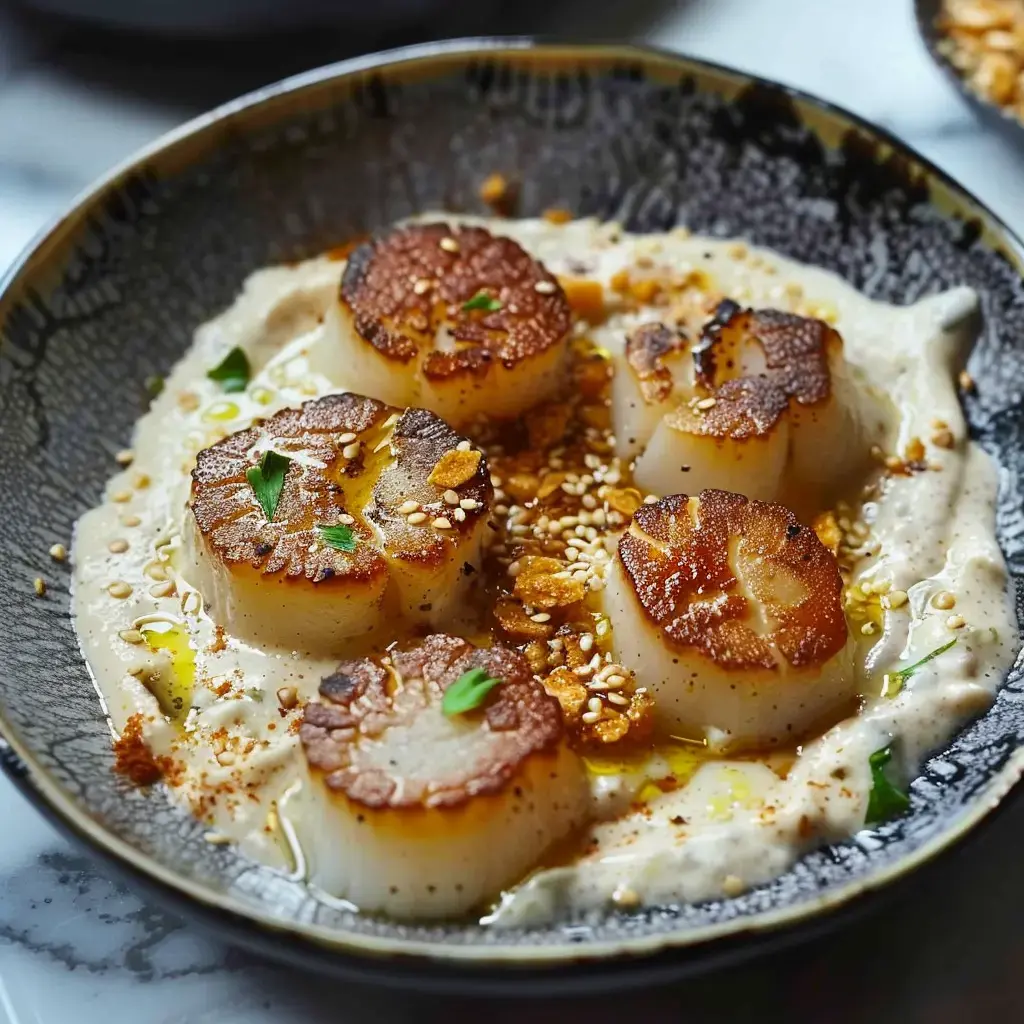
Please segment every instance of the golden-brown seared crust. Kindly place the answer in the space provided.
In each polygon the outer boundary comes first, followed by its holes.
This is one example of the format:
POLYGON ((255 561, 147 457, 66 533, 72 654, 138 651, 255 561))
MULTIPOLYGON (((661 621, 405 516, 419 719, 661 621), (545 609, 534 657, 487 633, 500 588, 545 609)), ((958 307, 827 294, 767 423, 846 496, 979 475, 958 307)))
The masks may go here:
MULTIPOLYGON (((409 650, 391 652, 389 666, 371 658, 344 662, 320 686, 321 701, 307 704, 299 736, 310 768, 323 773, 326 787, 370 808, 453 808, 475 796, 499 792, 509 784, 527 758, 556 749, 564 732, 558 703, 534 678, 524 655, 506 647, 477 648, 463 639, 436 633, 409 650), (466 757, 430 778, 402 774, 392 758, 385 767, 367 751, 379 746, 390 728, 409 728, 420 715, 442 716, 440 705, 445 691, 464 673, 476 667, 503 681, 489 693, 482 708, 458 717, 460 726, 483 733, 466 742, 466 757)), ((423 751, 429 763, 430 749, 423 751)))
POLYGON ((457 489, 460 498, 473 498, 478 504, 443 532, 411 525, 396 510, 408 499, 435 504, 435 516, 444 514, 443 491, 426 480, 443 453, 454 449, 464 439, 433 413, 415 408, 401 412, 373 399, 347 393, 311 400, 298 409, 286 409, 199 452, 193 473, 190 507, 208 550, 227 564, 247 564, 262 573, 331 586, 370 581, 388 572, 374 527, 380 529, 389 556, 426 564, 443 562, 448 545, 459 541, 489 509, 493 492, 483 459, 473 477, 457 489), (268 448, 292 458, 272 521, 268 521, 245 474, 268 448), (358 541, 354 552, 339 551, 323 541, 317 527, 348 525, 358 541), (344 455, 354 440, 360 443, 356 454, 344 455))
POLYGON ((645 613, 671 644, 697 649, 721 667, 731 669, 780 668, 775 652, 796 668, 825 662, 843 649, 848 635, 841 599, 842 582, 835 558, 823 547, 813 530, 800 524, 790 510, 778 504, 755 501, 724 491, 704 490, 696 500, 677 494, 638 509, 619 547, 619 559, 645 613), (768 622, 760 630, 747 594, 763 607, 768 622))
POLYGON ((822 321, 772 309, 753 310, 740 308, 736 303, 727 300, 720 305, 705 327, 694 355, 698 380, 704 387, 714 389, 724 381, 735 376, 742 349, 753 342, 760 346, 764 355, 766 376, 790 398, 802 405, 815 404, 828 398, 831 392, 829 357, 842 351, 842 341, 837 331, 822 321))
POLYGON ((644 324, 635 330, 627 337, 625 349, 626 362, 635 375, 643 398, 648 404, 657 404, 669 398, 673 390, 673 379, 670 369, 665 365, 666 357, 685 352, 688 343, 681 333, 660 323, 644 324))
POLYGON ((509 368, 562 342, 571 326, 571 313, 565 294, 555 278, 511 239, 494 236, 484 229, 436 223, 397 227, 360 246, 351 255, 342 278, 340 294, 359 335, 385 357, 403 364, 420 357, 425 378, 441 381, 463 374, 483 375, 496 360, 509 368), (481 291, 502 304, 498 310, 466 310, 462 307, 481 291), (457 344, 452 352, 434 349, 434 335, 445 325, 457 344))
POLYGON ((702 402, 692 402, 681 406, 668 415, 667 423, 674 429, 702 436, 740 441, 768 435, 778 423, 788 408, 788 401, 784 392, 769 379, 764 377, 746 377, 728 381, 714 392, 714 405, 701 409, 702 402))

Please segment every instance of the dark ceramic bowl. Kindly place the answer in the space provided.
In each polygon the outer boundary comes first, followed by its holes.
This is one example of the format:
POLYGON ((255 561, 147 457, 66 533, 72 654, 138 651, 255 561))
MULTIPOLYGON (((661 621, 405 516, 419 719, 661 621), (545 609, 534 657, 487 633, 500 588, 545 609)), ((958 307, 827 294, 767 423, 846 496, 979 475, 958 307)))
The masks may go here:
POLYGON ((1017 146, 1024 146, 1024 124, 1017 118, 970 88, 962 74, 941 51, 939 47, 942 37, 937 25, 937 19, 942 9, 942 0, 915 0, 915 14, 919 32, 926 49, 931 57, 981 120, 1017 146))
POLYGON ((695 971, 821 926, 832 912, 908 873, 967 833, 1007 795, 1022 770, 1024 683, 1020 660, 992 708, 932 759, 912 786, 912 811, 880 828, 870 845, 853 840, 812 853, 779 879, 734 899, 611 914, 602 920, 501 935, 472 925, 406 926, 347 914, 313 901, 301 885, 202 839, 203 828, 160 792, 141 793, 113 774, 108 726, 68 620, 68 570, 46 559, 49 545, 68 538, 76 517, 96 501, 145 401, 143 381, 167 370, 185 349, 195 326, 229 303, 250 270, 307 256, 426 208, 482 212, 477 186, 493 170, 522 181, 519 213, 531 215, 551 206, 623 221, 634 230, 661 230, 679 223, 709 235, 738 236, 837 272, 871 297, 905 303, 953 285, 969 284, 984 298, 985 331, 970 364, 979 392, 967 402, 973 434, 1003 465, 997 529, 1016 581, 1024 569, 1021 471, 1024 467, 1024 291, 1021 246, 997 219, 925 161, 855 117, 776 85, 674 55, 628 46, 536 46, 527 41, 480 40, 407 49, 314 71, 228 105, 182 128, 109 176, 41 237, 6 278, 0 299, 0 580, 5 615, 0 637, 0 726, 7 740, 6 767, 31 800, 151 891, 238 941, 297 964, 426 986, 531 992, 639 983, 656 971, 695 971), (37 574, 49 582, 45 598, 32 593, 37 574))

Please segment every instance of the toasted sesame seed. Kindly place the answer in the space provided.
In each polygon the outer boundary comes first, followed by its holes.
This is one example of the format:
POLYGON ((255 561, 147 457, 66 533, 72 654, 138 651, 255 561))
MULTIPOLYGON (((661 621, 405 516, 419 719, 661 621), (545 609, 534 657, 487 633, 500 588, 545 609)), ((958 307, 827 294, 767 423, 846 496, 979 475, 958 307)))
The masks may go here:
POLYGON ((361 445, 358 441, 345 446, 342 451, 343 457, 347 459, 352 459, 356 457, 360 451, 361 445))
MULTIPOLYGON (((597 678, 588 681, 586 685, 590 691, 605 692, 610 689, 610 684, 605 680, 597 678)), ((589 665, 581 666, 589 674, 592 670, 589 665)))
POLYGON ((958 629, 963 627, 966 625, 966 621, 962 615, 958 614, 952 614, 946 620, 946 624, 949 629, 958 629))
POLYGON ((958 379, 961 390, 968 393, 972 393, 975 389, 975 381, 969 372, 965 370, 960 372, 958 379))
POLYGON ((619 693, 612 692, 608 694, 607 699, 612 703, 622 706, 626 706, 630 703, 629 698, 619 693))
POLYGON ((456 491, 451 489, 449 489, 444 491, 443 498, 446 503, 453 506, 459 505, 460 501, 460 497, 456 491))
POLYGON ((537 293, 547 295, 554 294, 557 290, 557 286, 555 282, 547 280, 542 280, 535 283, 534 289, 537 293))
POLYGON ((422 295, 428 291, 431 287, 432 283, 429 279, 421 278, 415 282, 413 289, 415 295, 422 295))
POLYGON ((128 550, 129 546, 128 542, 123 539, 115 539, 108 543, 108 549, 111 553, 116 554, 123 553, 128 550))
POLYGON ((455 253, 459 252, 459 243, 453 238, 445 236, 441 239, 439 243, 440 248, 445 251, 451 253, 455 253))
POLYGON ((459 503, 460 508, 467 511, 472 511, 480 507, 480 502, 470 498, 462 498, 459 503))
POLYGON ((115 461, 122 466, 126 466, 131 464, 135 456, 132 449, 125 448, 119 451, 115 454, 115 461))
POLYGON ((410 514, 407 518, 407 522, 411 525, 418 525, 424 523, 428 518, 426 514, 420 511, 418 511, 410 514))
POLYGON ((573 671, 576 675, 584 676, 591 675, 593 671, 592 667, 588 664, 575 667, 573 671))
POLYGON ((57 562, 63 562, 67 556, 67 551, 64 545, 59 543, 55 543, 49 549, 49 554, 52 559, 57 562))
POLYGON ((286 686, 280 688, 275 692, 280 706, 285 709, 290 709, 296 706, 298 695, 296 686, 286 686))
POLYGON ((590 651, 592 649, 594 642, 594 638, 592 634, 588 633, 583 633, 579 639, 579 649, 585 653, 590 651))
POLYGON ((155 598, 161 598, 171 596, 175 589, 175 585, 173 581, 168 580, 163 582, 158 583, 149 588, 149 593, 155 598))
POLYGON ((616 673, 610 673, 605 678, 610 685, 614 687, 620 687, 626 683, 626 679, 623 675, 616 673))
POLYGON ((216 760, 223 766, 230 766, 234 764, 236 760, 236 756, 234 752, 227 750, 223 750, 216 755, 216 760))
POLYGON ((111 495, 111 500, 116 503, 125 503, 130 501, 132 497, 131 492, 126 490, 118 490, 111 495))
POLYGON ((862 635, 868 636, 876 634, 878 631, 878 626, 873 622, 866 622, 861 627, 860 631, 862 635))
POLYGON ((45 581, 40 577, 36 577, 33 582, 33 588, 36 595, 40 597, 45 595, 47 589, 45 581))
POLYGON ((575 547, 567 547, 565 550, 565 557, 568 561, 573 562, 577 561, 579 559, 580 553, 575 547))
POLYGON ((595 696, 588 699, 588 710, 592 712, 601 712, 603 709, 602 701, 600 697, 595 696))
POLYGON ((338 522, 343 525, 353 525, 355 522, 355 518, 351 515, 344 513, 338 514, 338 522))
POLYGON ((203 834, 203 838, 206 843, 213 845, 229 845, 232 841, 231 837, 223 833, 212 831, 208 831, 203 834))
POLYGON ((733 874, 727 874, 722 881, 722 890, 725 895, 729 897, 735 897, 741 894, 746 888, 745 882, 739 877, 733 874))
POLYGON ((898 456, 894 455, 890 455, 885 458, 884 463, 886 467, 891 470, 898 470, 902 468, 904 464, 902 459, 898 456))
POLYGON ((456 507, 453 511, 453 515, 456 521, 460 522, 464 522, 466 519, 466 512, 460 507, 456 507))
POLYGON ((132 587, 126 582, 117 580, 110 583, 107 588, 108 592, 113 598, 124 599, 130 596, 132 592, 132 587))
POLYGON ((124 642, 135 645, 145 642, 145 636, 143 632, 136 629, 127 629, 119 631, 118 635, 124 642))
POLYGON ((397 510, 397 512, 402 515, 408 515, 419 510, 420 506, 419 502, 412 500, 406 500, 397 510))
POLYGON ((120 517, 121 524, 127 527, 131 528, 139 526, 141 524, 141 520, 139 516, 132 514, 128 514, 120 517))
POLYGON ((133 486, 137 489, 145 489, 150 485, 151 479, 149 475, 144 473, 138 473, 133 478, 133 486))
POLYGON ((471 442, 465 439, 461 441, 455 446, 457 451, 471 451, 471 442))
POLYGON ((581 720, 586 724, 592 724, 600 720, 602 716, 601 712, 596 712, 588 711, 581 716, 581 720))
POLYGON ((882 606, 891 609, 897 609, 906 604, 908 600, 908 596, 906 592, 901 590, 891 590, 882 600, 882 606))
POLYGON ((657 496, 652 494, 647 494, 643 500, 644 504, 654 504, 659 500, 657 496))
POLYGON ((346 432, 339 436, 338 443, 344 445, 352 442, 357 439, 357 435, 353 432, 346 432))
POLYGON ((512 577, 518 576, 521 570, 521 563, 517 560, 510 563, 507 569, 507 574, 512 577))
POLYGON ((936 608, 942 610, 948 610, 953 608, 956 603, 956 598, 954 594, 948 591, 940 591, 933 596, 930 603, 936 608))
POLYGON ((452 525, 448 518, 442 516, 435 518, 432 522, 432 526, 437 529, 450 529, 452 525))
POLYGON ((492 474, 490 478, 493 487, 497 488, 501 487, 503 481, 501 477, 492 474))
POLYGON ((717 404, 717 400, 711 396, 700 400, 696 403, 695 408, 702 411, 708 410, 712 408, 717 404))
POLYGON ((165 581, 168 577, 165 567, 159 562, 152 562, 145 567, 145 573, 148 577, 156 581, 165 581))
POLYGON ((534 622, 539 623, 545 623, 551 620, 551 615, 546 612, 539 612, 534 614, 530 615, 530 619, 534 622))

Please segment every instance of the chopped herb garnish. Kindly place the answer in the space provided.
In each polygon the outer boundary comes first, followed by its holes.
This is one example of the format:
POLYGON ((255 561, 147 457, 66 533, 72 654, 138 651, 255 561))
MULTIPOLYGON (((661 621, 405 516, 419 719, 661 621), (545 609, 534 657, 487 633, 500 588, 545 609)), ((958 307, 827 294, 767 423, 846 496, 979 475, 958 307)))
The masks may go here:
POLYGON ((501 684, 502 680, 489 676, 485 669, 477 667, 464 672, 444 693, 442 704, 442 710, 445 715, 450 717, 468 712, 477 708, 482 704, 491 690, 501 684))
POLYGON ((155 398, 163 391, 165 383, 164 378, 158 375, 151 375, 145 379, 144 385, 147 392, 151 398, 155 398))
POLYGON ((321 526, 317 527, 320 537, 331 547, 346 553, 351 553, 356 549, 357 539, 352 529, 346 525, 336 525, 334 526, 321 526))
POLYGON ((219 382, 225 392, 238 392, 244 390, 249 381, 251 373, 249 361, 245 353, 241 348, 236 346, 230 350, 220 363, 206 374, 209 379, 219 382))
POLYGON ((264 694, 263 690, 257 687, 254 687, 247 689, 246 693, 250 699, 256 702, 262 702, 264 699, 264 694))
POLYGON ((926 655, 916 662, 902 669, 887 673, 883 676, 882 697, 893 698, 898 694, 907 680, 921 667, 954 646, 957 641, 955 637, 949 641, 926 655))
POLYGON ((267 450, 263 455, 258 464, 247 470, 246 477, 268 521, 272 521, 283 489, 285 479, 291 460, 287 457, 276 452, 267 450))
POLYGON ((865 820, 865 824, 872 825, 903 813, 909 807, 910 801, 908 795, 895 786, 889 779, 883 770, 892 758, 891 746, 887 746, 869 755, 869 762, 872 778, 872 788, 870 792, 865 820))
POLYGON ((463 311, 482 310, 493 312, 502 309, 502 301, 491 296, 486 291, 480 290, 474 296, 462 305, 463 311))

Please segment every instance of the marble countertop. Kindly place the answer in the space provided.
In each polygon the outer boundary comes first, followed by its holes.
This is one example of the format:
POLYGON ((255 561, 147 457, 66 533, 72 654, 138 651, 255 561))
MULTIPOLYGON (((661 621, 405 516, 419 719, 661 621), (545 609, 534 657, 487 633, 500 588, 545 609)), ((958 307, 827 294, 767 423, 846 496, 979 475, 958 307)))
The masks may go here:
MULTIPOLYGON (((854 5, 812 0, 568 0, 555 6, 532 0, 502 14, 465 4, 451 20, 385 40, 351 40, 341 28, 284 48, 273 41, 240 48, 228 68, 213 44, 131 39, 0 17, 0 268, 90 180, 144 143, 209 105, 303 67, 411 39, 488 31, 543 32, 646 40, 774 77, 839 103, 895 132, 954 176, 1024 234, 1024 154, 985 130, 928 60, 915 34, 910 0, 862 0, 854 5)), ((228 947, 135 895, 51 829, 4 779, 0 783, 0 1023, 54 1024, 132 1021, 136 1024, 323 1024, 340 1021, 439 1021, 484 1012, 498 1024, 522 1012, 513 1004, 415 997, 299 976, 228 947)), ((791 1020, 949 1022, 1019 1019, 1024 1009, 1024 877, 1016 854, 1024 842, 1024 806, 1018 798, 965 846, 902 887, 879 909, 836 934, 716 976, 623 997, 536 1004, 528 1011, 542 1023, 568 1013, 602 1023, 629 1015, 657 1020, 791 1020)))

